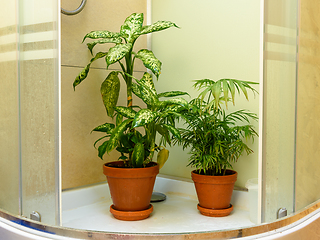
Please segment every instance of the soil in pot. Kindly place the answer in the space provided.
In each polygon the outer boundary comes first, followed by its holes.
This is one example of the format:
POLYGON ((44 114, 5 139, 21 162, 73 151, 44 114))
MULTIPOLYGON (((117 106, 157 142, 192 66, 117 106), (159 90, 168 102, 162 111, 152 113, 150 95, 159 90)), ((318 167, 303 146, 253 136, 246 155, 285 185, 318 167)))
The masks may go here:
POLYGON ((229 215, 233 208, 233 207, 230 203, 233 191, 234 185, 237 179, 237 172, 232 170, 227 170, 226 175, 224 176, 211 176, 198 174, 197 169, 192 172, 192 179, 194 182, 198 198, 199 203, 198 208, 200 212, 204 215, 209 216, 225 216, 229 215))
POLYGON ((146 168, 125 168, 123 160, 109 163, 103 165, 103 171, 107 178, 111 195, 113 202, 113 204, 110 209, 111 213, 113 213, 114 217, 123 220, 140 220, 148 217, 152 211, 152 204, 150 207, 150 201, 156 177, 159 172, 159 168, 157 164, 152 162, 146 168), (126 219, 125 214, 131 215, 126 219), (139 216, 136 218, 133 216, 139 216))

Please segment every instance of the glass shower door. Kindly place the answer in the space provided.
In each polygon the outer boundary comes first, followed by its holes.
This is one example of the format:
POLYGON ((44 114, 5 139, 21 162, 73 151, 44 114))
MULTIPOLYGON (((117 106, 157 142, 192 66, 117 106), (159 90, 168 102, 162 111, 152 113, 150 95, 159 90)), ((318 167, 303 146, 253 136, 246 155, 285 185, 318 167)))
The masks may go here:
POLYGON ((59 42, 58 26, 59 8, 56 0, 35 0, 31 1, 19 1, 19 75, 20 97, 20 135, 21 157, 21 180, 22 214, 28 217, 35 212, 40 214, 42 222, 50 224, 59 224, 60 220, 60 203, 59 196, 60 182, 59 178, 60 138, 60 119, 59 70, 59 52, 58 48, 59 42))
POLYGON ((285 208, 289 214, 295 211, 294 201, 295 167, 295 143, 296 104, 297 60, 297 44, 298 0, 265 0, 265 17, 264 68, 264 106, 263 113, 264 117, 263 150, 263 197, 262 222, 270 222, 276 220, 278 211, 285 208))
POLYGON ((1 137, 0 142, 1 153, 0 158, 1 167, 0 178, 0 208, 12 214, 22 215, 28 218, 36 217, 39 212, 42 222, 49 224, 60 224, 60 144, 60 85, 59 80, 60 76, 59 45, 59 1, 54 0, 10 1, 1 0, 1 5, 5 11, 1 14, 0 39, 1 48, 0 52, 1 92, 2 102, 0 110, 1 117, 0 124, 1 137))
POLYGON ((18 85, 17 81, 18 71, 18 60, 17 55, 18 51, 17 38, 17 17, 16 13, 17 6, 16 1, 5 1, 1 0, 1 8, 6 10, 0 14, 0 80, 1 84, 0 93, 2 101, 0 108, 0 193, 0 208, 14 214, 19 214, 19 145, 18 138, 19 140, 18 121, 19 117, 18 106, 18 85))

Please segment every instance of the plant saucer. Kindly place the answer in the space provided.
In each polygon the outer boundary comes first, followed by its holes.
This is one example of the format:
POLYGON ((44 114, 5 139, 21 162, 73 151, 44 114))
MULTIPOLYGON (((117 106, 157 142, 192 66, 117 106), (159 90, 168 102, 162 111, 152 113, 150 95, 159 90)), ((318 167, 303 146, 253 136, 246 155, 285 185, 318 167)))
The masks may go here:
POLYGON ((112 204, 110 207, 110 211, 116 219, 121 220, 127 221, 131 221, 142 220, 148 218, 150 214, 151 214, 153 210, 153 206, 150 204, 148 208, 146 210, 136 211, 128 211, 116 210, 112 204))
POLYGON ((200 212, 203 215, 211 217, 222 217, 227 216, 231 213, 233 209, 233 205, 231 203, 230 206, 228 208, 222 209, 212 209, 201 207, 198 203, 197 208, 200 212))

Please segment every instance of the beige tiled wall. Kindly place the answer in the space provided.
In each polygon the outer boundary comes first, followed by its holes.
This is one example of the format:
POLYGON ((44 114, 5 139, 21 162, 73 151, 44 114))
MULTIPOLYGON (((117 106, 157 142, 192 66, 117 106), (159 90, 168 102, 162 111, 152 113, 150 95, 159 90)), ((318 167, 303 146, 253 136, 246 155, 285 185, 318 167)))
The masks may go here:
POLYGON ((319 13, 320 7, 319 1, 315 0, 305 0, 301 2, 301 18, 300 33, 299 56, 298 83, 298 103, 297 126, 296 181, 296 209, 298 210, 320 198, 319 184, 320 180, 320 162, 319 158, 320 152, 320 93, 320 56, 319 58, 320 45, 319 31, 320 25, 320 17, 319 13))
MULTIPOLYGON (((106 114, 100 95, 100 84, 106 77, 109 72, 106 69, 105 61, 101 59, 93 63, 87 79, 83 82, 73 91, 72 83, 77 75, 86 65, 92 57, 85 43, 81 43, 86 33, 95 30, 106 30, 118 32, 126 17, 135 12, 144 12, 146 20, 146 0, 111 0, 107 1, 103 0, 97 0, 93 1, 88 1, 83 11, 77 15, 71 16, 62 15, 61 19, 62 29, 62 34, 61 38, 62 44, 62 185, 63 189, 76 187, 99 182, 106 180, 102 172, 102 164, 107 161, 117 160, 118 156, 116 152, 106 155, 103 162, 97 155, 97 151, 93 146, 94 142, 101 136, 99 133, 90 133, 93 128, 108 121, 109 120, 106 114)), ((67 10, 73 10, 77 8, 81 1, 77 0, 61 0, 61 7, 67 10)), ((137 62, 135 76, 140 77, 145 70, 142 64, 137 62)), ((142 36, 136 43, 137 48, 146 48, 146 37, 142 36)), ((94 52, 101 51, 106 51, 106 47, 114 45, 105 45, 101 46, 96 46, 94 52)), ((110 65, 109 71, 119 67, 117 65, 110 65)), ((126 94, 123 90, 121 94, 126 94)))

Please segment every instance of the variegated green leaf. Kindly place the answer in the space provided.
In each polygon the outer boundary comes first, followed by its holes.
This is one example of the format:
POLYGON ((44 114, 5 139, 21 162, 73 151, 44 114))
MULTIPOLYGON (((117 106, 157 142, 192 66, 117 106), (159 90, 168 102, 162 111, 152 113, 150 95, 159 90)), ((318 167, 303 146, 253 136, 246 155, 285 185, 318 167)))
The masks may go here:
POLYGON ((150 74, 146 72, 145 72, 143 76, 139 81, 139 83, 149 88, 151 92, 155 95, 157 95, 155 87, 153 81, 151 74, 150 74))
POLYGON ((104 31, 91 31, 90 33, 86 34, 82 42, 84 42, 86 38, 96 39, 101 38, 117 38, 121 36, 121 34, 120 33, 112 32, 106 30, 104 31))
POLYGON ((120 60, 129 52, 130 52, 131 48, 132 48, 132 44, 130 43, 126 43, 128 44, 119 44, 109 49, 108 53, 107 54, 106 59, 107 67, 112 64, 120 60))
POLYGON ((115 106, 115 110, 120 114, 127 118, 133 119, 135 116, 135 115, 137 112, 130 107, 117 106, 116 108, 115 106))
POLYGON ((144 152, 144 144, 140 142, 138 142, 134 147, 132 155, 132 162, 134 167, 143 167, 144 157, 145 159, 144 152))
POLYGON ((116 126, 120 125, 123 121, 123 115, 119 114, 117 114, 116 119, 116 126))
POLYGON ((134 119, 132 124, 132 128, 141 127, 139 126, 144 126, 149 123, 150 123, 155 120, 155 119, 159 114, 148 109, 141 109, 136 115, 134 119))
POLYGON ((92 55, 92 50, 95 45, 99 44, 112 43, 119 44, 123 41, 122 40, 119 36, 118 38, 111 38, 101 39, 88 43, 87 44, 89 51, 90 49, 90 51, 92 55))
POLYGON ((169 92, 165 92, 158 94, 159 99, 161 97, 173 97, 185 95, 190 95, 186 92, 178 91, 171 91, 169 92))
POLYGON ((120 90, 120 81, 118 77, 118 73, 114 71, 112 71, 101 85, 101 89, 100 89, 102 97, 107 113, 108 116, 112 116, 114 111, 114 107, 115 107, 118 101, 119 94, 120 90))
POLYGON ((174 127, 171 125, 166 124, 162 124, 163 127, 170 131, 173 136, 179 140, 181 140, 181 136, 179 130, 178 130, 174 127))
POLYGON ((140 59, 143 63, 145 67, 151 70, 155 75, 158 78, 161 72, 161 67, 162 63, 154 56, 153 52, 146 49, 143 49, 137 52, 136 57, 140 59))
POLYGON ((111 134, 112 131, 115 127, 116 126, 112 123, 106 123, 104 124, 103 124, 93 129, 92 131, 104 132, 108 134, 111 134))
POLYGON ((136 38, 138 37, 140 32, 142 28, 143 20, 143 14, 141 13, 134 13, 127 17, 123 25, 121 26, 120 31, 121 35, 126 39, 128 43, 133 43, 136 38))
POLYGON ((158 99, 156 95, 152 93, 152 92, 148 87, 134 83, 132 83, 132 92, 146 103, 147 105, 152 106, 156 104, 158 104, 158 99))
POLYGON ((163 30, 174 26, 175 27, 179 28, 175 23, 168 21, 156 21, 158 22, 151 24, 153 25, 144 26, 140 34, 146 34, 163 30))
POLYGON ((186 109, 185 107, 178 105, 170 105, 163 108, 164 113, 165 112, 180 112, 180 110, 185 109, 186 109))
POLYGON ((94 61, 107 55, 107 53, 102 52, 98 52, 95 56, 95 57, 91 59, 89 64, 85 67, 75 79, 73 83, 73 86, 75 90, 75 87, 81 83, 87 76, 89 71, 90 66, 94 61))
POLYGON ((119 140, 125 130, 129 127, 130 127, 131 123, 134 120, 130 119, 128 119, 124 121, 113 130, 108 142, 108 145, 106 149, 108 153, 112 151, 113 149, 117 147, 118 143, 119 140))
POLYGON ((160 105, 161 107, 165 107, 171 105, 176 105, 186 107, 188 107, 188 102, 183 98, 175 98, 173 99, 169 99, 162 101, 160 101, 160 105))
POLYGON ((135 83, 133 83, 132 86, 132 91, 135 95, 141 99, 142 99, 142 94, 140 89, 140 85, 139 85, 135 83))

